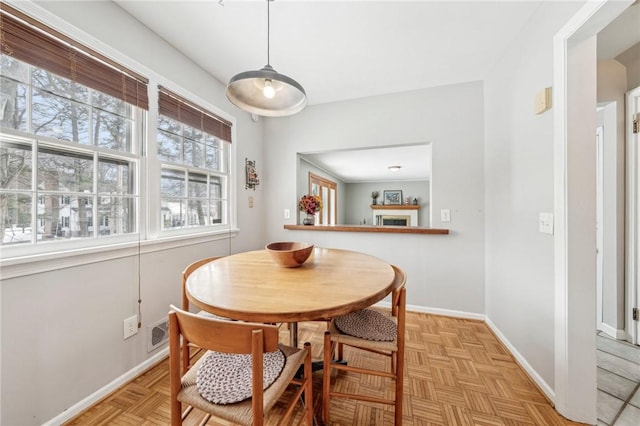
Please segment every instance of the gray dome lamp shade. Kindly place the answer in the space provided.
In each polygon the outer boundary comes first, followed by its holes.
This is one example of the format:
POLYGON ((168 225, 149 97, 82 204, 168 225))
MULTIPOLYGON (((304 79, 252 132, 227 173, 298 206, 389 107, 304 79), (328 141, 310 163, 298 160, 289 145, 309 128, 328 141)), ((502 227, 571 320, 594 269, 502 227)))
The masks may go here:
POLYGON ((226 95, 230 102, 240 108, 253 114, 271 117, 281 117, 295 114, 304 109, 307 103, 306 93, 302 86, 292 78, 276 72, 269 63, 269 4, 271 0, 267 0, 268 33, 267 42, 267 64, 260 70, 242 72, 232 77, 227 86, 226 95))

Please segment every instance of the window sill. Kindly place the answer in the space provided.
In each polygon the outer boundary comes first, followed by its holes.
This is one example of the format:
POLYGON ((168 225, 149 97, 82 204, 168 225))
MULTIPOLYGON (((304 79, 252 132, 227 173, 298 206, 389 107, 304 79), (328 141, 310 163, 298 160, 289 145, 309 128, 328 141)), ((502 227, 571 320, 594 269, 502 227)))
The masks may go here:
POLYGON ((359 225, 284 225, 284 229, 299 231, 323 231, 346 232, 361 232, 384 233, 422 234, 441 235, 449 234, 449 229, 443 229, 424 227, 394 226, 381 226, 359 225))
POLYGON ((93 263, 133 256, 186 246, 235 237, 239 229, 227 229, 223 231, 216 231, 194 235, 185 235, 148 240, 128 242, 85 248, 78 248, 16 257, 4 258, 5 252, 0 260, 0 268, 2 272, 2 280, 46 272, 93 263))

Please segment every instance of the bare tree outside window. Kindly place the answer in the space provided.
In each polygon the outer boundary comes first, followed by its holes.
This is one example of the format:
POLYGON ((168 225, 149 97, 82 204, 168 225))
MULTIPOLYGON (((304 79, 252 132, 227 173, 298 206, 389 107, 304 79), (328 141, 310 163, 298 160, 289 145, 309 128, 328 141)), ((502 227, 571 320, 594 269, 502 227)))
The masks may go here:
POLYGON ((203 131, 182 123, 174 119, 160 115, 158 119, 158 158, 162 161, 161 184, 161 226, 163 230, 186 228, 194 228, 225 223, 226 195, 223 190, 226 186, 227 172, 228 142, 223 141, 203 131))
POLYGON ((120 157, 118 153, 131 153, 133 148, 133 107, 125 102, 39 68, 32 66, 2 54, 0 61, 2 72, 0 91, 0 118, 2 127, 13 131, 2 132, 0 139, 0 223, 3 232, 0 244, 35 243, 78 238, 82 239, 136 232, 137 198, 135 191, 136 162, 129 157, 120 157))

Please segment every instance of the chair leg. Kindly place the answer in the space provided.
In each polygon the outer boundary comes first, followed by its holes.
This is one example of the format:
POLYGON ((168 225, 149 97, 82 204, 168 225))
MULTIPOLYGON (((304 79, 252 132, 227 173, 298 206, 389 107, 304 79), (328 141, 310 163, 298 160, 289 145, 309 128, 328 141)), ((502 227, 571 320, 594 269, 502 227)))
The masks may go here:
POLYGON ((329 424, 330 408, 330 389, 331 367, 331 355, 333 350, 330 337, 330 332, 325 330, 324 336, 323 359, 323 381, 322 404, 322 419, 325 424, 329 424))
POLYGON ((312 379, 311 356, 311 346, 309 342, 305 342, 304 346, 306 351, 307 351, 305 364, 304 369, 304 383, 305 389, 304 393, 305 409, 305 419, 308 426, 314 426, 313 394, 312 396, 312 379))
POLYGON ((404 365, 404 360, 398 356, 397 358, 396 369, 395 392, 395 425, 399 426, 402 425, 402 421, 403 411, 402 407, 403 401, 403 394, 404 372, 403 373, 404 365))

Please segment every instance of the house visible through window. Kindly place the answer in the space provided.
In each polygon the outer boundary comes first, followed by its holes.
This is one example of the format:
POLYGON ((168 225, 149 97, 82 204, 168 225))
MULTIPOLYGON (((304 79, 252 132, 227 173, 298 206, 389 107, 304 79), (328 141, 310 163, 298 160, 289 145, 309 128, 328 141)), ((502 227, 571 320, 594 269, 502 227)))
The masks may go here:
POLYGON ((139 157, 133 152, 133 128, 137 119, 136 110, 132 105, 6 55, 0 57, 2 68, 1 94, 4 99, 1 120, 3 130, 0 142, 0 159, 3 175, 0 184, 0 216, 4 231, 2 245, 26 243, 31 244, 77 238, 85 239, 136 232, 137 214, 136 172, 139 157), (112 226, 99 230, 92 226, 94 216, 112 217, 112 226), (102 202, 104 193, 109 195, 107 203, 102 202))
POLYGON ((6 253, 44 252, 59 249, 52 243, 65 241, 83 246, 105 246, 108 238, 129 241, 134 238, 155 238, 164 232, 199 233, 229 226, 231 123, 206 109, 163 87, 158 87, 158 104, 149 106, 148 79, 4 3, 0 9, 0 245, 11 248, 6 253), (140 195, 142 181, 159 184, 160 193, 152 189, 140 195), (148 127, 146 111, 150 108, 158 119, 148 127), (140 224, 149 218, 146 234, 142 234, 140 224), (154 140, 145 140, 147 134, 158 136, 154 140), (143 147, 148 147, 148 158, 143 157, 143 147), (140 212, 146 212, 147 217, 140 217, 140 212))
POLYGON ((230 141, 230 125, 214 114, 161 87, 159 94, 159 111, 157 135, 158 158, 161 164, 160 186, 161 190, 161 229, 166 230, 228 224, 229 161, 230 141))

